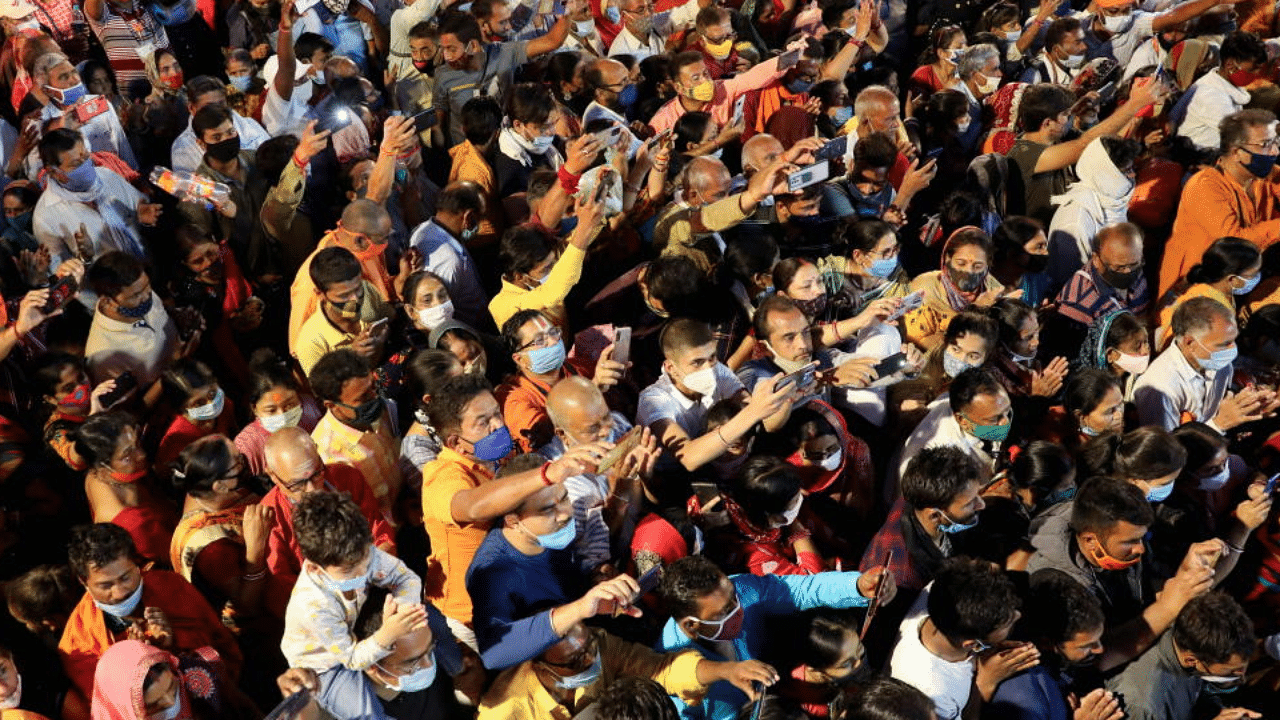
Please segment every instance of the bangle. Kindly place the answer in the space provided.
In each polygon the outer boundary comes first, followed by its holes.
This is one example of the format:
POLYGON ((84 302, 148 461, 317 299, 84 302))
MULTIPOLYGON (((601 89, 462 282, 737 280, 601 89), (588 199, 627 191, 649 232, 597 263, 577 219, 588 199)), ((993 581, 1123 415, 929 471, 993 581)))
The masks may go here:
POLYGON ((716 427, 716 433, 718 438, 724 445, 727 448, 731 446, 731 443, 725 439, 721 431, 721 427, 716 427))
POLYGON ((305 160, 300 160, 295 151, 292 157, 292 161, 301 169, 305 169, 309 163, 309 159, 305 160))
POLYGON ((551 463, 547 462, 541 467, 540 472, 540 476, 541 480, 545 486, 551 486, 555 483, 549 478, 547 474, 547 470, 551 463))
POLYGON ((568 194, 573 195, 577 193, 580 175, 576 175, 568 171, 563 164, 557 171, 559 181, 562 187, 568 194))
POLYGON ((254 573, 247 573, 242 575, 241 579, 246 582, 252 582, 261 580, 266 577, 267 571, 264 569, 254 573))

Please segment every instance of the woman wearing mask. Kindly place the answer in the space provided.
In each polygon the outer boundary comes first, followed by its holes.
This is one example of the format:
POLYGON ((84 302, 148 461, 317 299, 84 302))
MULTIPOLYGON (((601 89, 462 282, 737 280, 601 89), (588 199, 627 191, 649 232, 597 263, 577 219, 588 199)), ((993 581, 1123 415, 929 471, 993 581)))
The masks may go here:
POLYGON ((959 138, 967 132, 971 123, 967 97, 959 90, 941 90, 930 96, 923 108, 905 122, 908 132, 919 139, 921 164, 928 159, 936 160, 937 173, 933 182, 921 192, 923 207, 934 207, 948 191, 962 186, 972 155, 960 145, 959 138))
POLYGON ((869 303, 857 314, 849 318, 848 299, 844 295, 834 296, 829 294, 817 265, 806 258, 787 258, 777 263, 772 272, 773 284, 778 294, 791 298, 811 322, 815 347, 829 347, 851 341, 858 332, 884 320, 902 306, 899 298, 880 298, 869 303))
POLYGON ((81 426, 76 436, 75 451, 90 468, 84 481, 93 522, 112 522, 129 532, 140 554, 146 559, 167 566, 173 530, 177 519, 173 508, 153 486, 149 478, 150 464, 141 444, 139 424, 128 414, 114 411, 92 416, 81 426))
POLYGON ((65 677, 55 664, 57 660, 49 657, 24 643, 11 647, 0 643, 0 716, 5 720, 45 720, 62 717, 61 708, 67 685, 65 677))
POLYGON ((941 269, 920 274, 911 282, 912 292, 924 292, 924 305, 905 315, 905 337, 927 351, 940 345, 945 327, 956 314, 972 306, 976 309, 989 307, 1000 297, 1021 298, 1021 291, 1009 291, 989 273, 992 251, 991 240, 984 231, 967 225, 953 232, 943 247, 941 269))
POLYGON ((833 529, 854 527, 870 517, 874 509, 875 476, 869 447, 866 442, 850 433, 845 421, 839 412, 825 402, 811 401, 803 407, 794 410, 783 431, 785 445, 780 453, 789 452, 785 459, 798 472, 812 519, 811 530, 817 535, 823 547, 840 547, 841 554, 845 554, 844 540, 833 529))
POLYGON ((737 482, 721 496, 731 523, 725 535, 724 567, 760 575, 810 575, 825 570, 825 563, 811 539, 809 529, 797 521, 804 501, 799 474, 793 466, 775 457, 759 456, 750 459, 744 466, 737 482))
POLYGON ((846 125, 853 117, 852 100, 844 84, 838 80, 823 80, 815 85, 810 92, 810 96, 819 100, 820 112, 815 121, 819 136, 825 139, 830 139, 849 133, 846 125))
POLYGON ((1034 397, 1047 399, 1056 396, 1067 373, 1068 363, 1065 357, 1056 357, 1047 364, 1037 358, 1040 345, 1041 326, 1037 312, 1021 300, 1001 297, 987 312, 999 325, 1000 345, 991 365, 1005 388, 1013 399, 1034 397))
POLYGON ((311 395, 302 394, 294 374, 287 363, 280 360, 270 350, 260 350, 252 359, 247 399, 255 419, 235 436, 235 444, 253 474, 260 475, 266 473, 265 444, 271 434, 285 427, 300 427, 309 433, 314 429, 324 412, 311 395))
POLYGON ((18 180, 7 184, 1 196, 3 203, 3 229, 0 233, 0 280, 6 293, 15 296, 25 293, 29 289, 47 282, 47 277, 40 277, 41 273, 26 258, 34 259, 33 254, 41 247, 33 231, 33 213, 40 196, 39 188, 26 180, 18 180))
POLYGON ((951 319, 939 343, 925 355, 924 365, 918 377, 891 385, 888 392, 888 406, 896 415, 894 426, 908 434, 925 415, 927 406, 948 391, 951 381, 963 371, 983 366, 995 351, 999 335, 998 323, 979 312, 965 311, 957 314, 951 319))
POLYGON ((1051 281, 1047 271, 1049 259, 1047 237, 1042 226, 1036 220, 1023 216, 1012 216, 1005 219, 996 229, 992 237, 995 250, 991 272, 1007 288, 1023 290, 1022 300, 1032 308, 1038 308, 1048 300, 1051 281))
POLYGON ((1070 431, 1064 430, 1060 437, 1065 447, 1074 451, 1090 439, 1108 433, 1124 433, 1124 403, 1119 382, 1115 377, 1103 370, 1095 368, 1087 368, 1074 373, 1066 384, 1063 394, 1063 420, 1070 431))
POLYGON ((433 330, 428 339, 430 348, 444 350, 455 356, 462 365, 463 373, 473 373, 487 378, 495 387, 503 381, 507 375, 516 371, 514 363, 500 338, 487 334, 482 334, 464 323, 456 320, 450 320, 433 330))
POLYGON ((1187 451, 1170 433, 1157 426, 1145 426, 1124 434, 1108 432, 1086 443, 1081 452, 1081 463, 1087 476, 1104 475, 1127 481, 1142 490, 1150 503, 1161 503, 1169 497, 1173 490, 1175 481, 1183 471, 1187 458, 1187 451))
POLYGON ((1065 284, 1076 271, 1088 264, 1093 252, 1093 241, 1099 230, 1108 225, 1127 221, 1129 204, 1135 185, 1134 165, 1142 150, 1142 145, 1136 141, 1112 137, 1099 137, 1086 146, 1075 166, 1076 182, 1070 185, 1065 193, 1052 197, 1052 203, 1057 206, 1048 234, 1051 275, 1058 286, 1065 284))
POLYGON ((755 309, 763 300, 774 293, 772 271, 779 261, 779 251, 776 242, 766 234, 738 236, 727 243, 724 256, 718 268, 719 273, 748 317, 753 317, 755 309))
POLYGON ((36 395, 42 398, 50 414, 44 425, 44 442, 72 471, 81 472, 87 469, 85 462, 75 451, 75 434, 89 416, 104 411, 99 398, 115 388, 115 379, 103 382, 96 388, 91 388, 82 358, 65 353, 50 353, 38 359, 34 372, 31 377, 36 395))
POLYGON ((868 219, 841 226, 849 249, 847 258, 832 255, 825 262, 831 272, 823 273, 829 293, 842 293, 851 299, 854 313, 860 312, 877 299, 905 297, 909 292, 910 278, 899 262, 901 246, 894 226, 879 219, 868 219))
MULTIPOLYGON (((156 164, 170 166, 170 151, 174 141, 187 127, 189 120, 188 106, 184 84, 186 78, 173 50, 163 49, 157 52, 144 64, 151 91, 140 103, 135 103, 129 107, 126 128, 140 153, 138 160, 140 167, 156 164)), ((133 89, 131 85, 127 90, 132 98, 133 89)))
POLYGON ((387 397, 395 397, 399 392, 406 373, 406 365, 417 352, 428 348, 430 332, 453 318, 453 304, 442 278, 429 271, 416 271, 406 280, 402 291, 405 301, 400 312, 393 318, 386 349, 387 360, 377 371, 379 384, 387 397))
POLYGON ((960 78, 956 75, 958 58, 967 45, 964 31, 958 25, 944 25, 934 29, 930 37, 928 46, 919 61, 919 66, 908 82, 908 90, 920 97, 926 97, 939 90, 958 87, 960 78))
POLYGON ((1208 297, 1236 311, 1235 297, 1249 295, 1262 279, 1262 256, 1257 246, 1250 241, 1234 237, 1224 237, 1213 242, 1196 265, 1192 266, 1185 278, 1174 285, 1160 301, 1159 324, 1155 338, 1157 353, 1167 347, 1171 339, 1171 326, 1174 313, 1183 302, 1195 297, 1208 297))
POLYGON ((258 75, 259 68, 248 51, 237 49, 228 54, 225 68, 229 83, 227 87, 227 101, 229 106, 243 117, 260 120, 262 111, 262 104, 265 98, 266 81, 258 75))
POLYGON ((217 379, 207 365, 197 360, 187 359, 179 362, 163 373, 162 378, 166 399, 177 413, 161 440, 156 453, 155 466, 163 472, 187 445, 204 436, 216 433, 231 436, 235 430, 234 406, 227 398, 217 379))
POLYGON ((1091 325, 1075 362, 1076 368, 1089 367, 1105 369, 1121 381, 1126 402, 1132 402, 1134 385, 1138 377, 1145 372, 1150 362, 1151 347, 1147 328, 1138 318, 1128 311, 1121 310, 1104 315, 1091 325))
POLYGON ((1037 440, 1028 444, 1014 459, 1009 472, 1022 485, 1032 488, 1036 496, 1036 509, 1030 524, 1028 536, 1036 531, 1046 515, 1056 508, 1061 508, 1056 512, 1069 511, 1076 491, 1076 464, 1071 453, 1056 442, 1037 440))
POLYGON ((797 618, 801 626, 795 637, 797 642, 787 644, 785 655, 790 660, 781 668, 783 677, 776 687, 777 695, 798 704, 808 718, 819 720, 832 717, 831 703, 848 688, 871 677, 874 673, 866 658, 866 652, 859 638, 859 626, 846 616, 824 609, 797 618))
POLYGON ((238 691, 227 676, 220 657, 211 647, 200 648, 179 658, 162 649, 138 640, 125 640, 111 646, 100 658, 94 678, 92 720, 241 720, 247 716, 238 691))

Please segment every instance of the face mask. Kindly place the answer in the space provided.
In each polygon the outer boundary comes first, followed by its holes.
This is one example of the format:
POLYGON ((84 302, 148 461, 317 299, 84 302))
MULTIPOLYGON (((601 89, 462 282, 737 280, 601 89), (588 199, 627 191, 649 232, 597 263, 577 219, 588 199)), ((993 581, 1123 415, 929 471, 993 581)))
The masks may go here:
POLYGON ((605 9, 604 13, 608 21, 616 25, 621 23, 621 17, 619 8, 615 5, 611 5, 605 9))
POLYGON ((814 298, 807 300, 794 300, 797 307, 807 316, 811 318, 820 316, 827 308, 829 300, 828 296, 825 292, 814 298))
POLYGON ((985 280, 985 273, 979 273, 963 271, 948 267, 947 272, 952 282, 959 291, 968 293, 977 291, 983 284, 985 280))
POLYGON ((562 690, 574 690, 592 685, 598 681, 602 672, 602 666, 600 654, 597 649, 594 661, 590 668, 580 673, 569 676, 556 676, 555 685, 562 690))
POLYGON ((982 425, 969 420, 972 426, 970 433, 975 437, 981 440, 998 443, 1003 442, 1008 436, 1011 426, 1011 422, 1001 425, 982 425))
POLYGON ((974 640, 974 645, 967 651, 973 656, 979 655, 989 650, 991 646, 980 640, 974 640))
POLYGON ((962 135, 966 133, 969 129, 971 125, 971 120, 967 118, 963 122, 957 123, 956 128, 957 134, 962 135))
POLYGON ((742 618, 743 609, 741 602, 737 600, 734 611, 719 621, 702 621, 697 618, 689 617, 685 620, 691 619, 699 622, 704 626, 716 627, 715 635, 707 636, 699 633, 698 637, 711 642, 732 640, 739 635, 742 627, 742 618))
POLYGON ((1000 78, 996 77, 989 77, 984 74, 981 74, 985 81, 980 84, 977 87, 978 92, 985 96, 994 93, 999 87, 1000 78))
POLYGON ((1258 74, 1250 71, 1238 70, 1228 74, 1227 78, 1232 85, 1242 88, 1252 84, 1258 80, 1258 74))
POLYGON ((955 378, 961 373, 972 368, 977 366, 969 364, 965 361, 957 358, 950 353, 943 351, 943 368, 946 375, 951 378, 955 378))
POLYGON ((348 321, 354 320, 359 317, 362 303, 364 297, 355 297, 343 303, 337 303, 329 302, 330 306, 333 307, 341 319, 348 321))
POLYGON ((1062 61, 1062 64, 1069 69, 1075 69, 1080 67, 1083 63, 1085 59, 1085 54, 1079 54, 1077 55, 1070 55, 1062 61))
POLYGON ((644 38, 649 35, 652 29, 653 17, 651 16, 639 17, 633 20, 631 24, 631 31, 640 38, 644 38))
POLYGON ((820 466, 822 469, 828 472, 834 471, 839 468, 843 458, 843 454, 841 450, 837 450, 836 452, 828 456, 821 461, 820 466))
POLYGON ((1112 557, 1102 548, 1099 542, 1097 553, 1090 553, 1093 557, 1094 562, 1103 570, 1114 571, 1124 570, 1137 564, 1141 559, 1141 554, 1129 561, 1122 561, 1112 557))
POLYGON ((366 568, 365 572, 358 576, 339 580, 331 577, 321 569, 321 573, 324 577, 324 583, 332 592, 339 593, 351 592, 356 591, 364 587, 368 582, 370 570, 366 568))
POLYGON ((551 533, 540 535, 533 533, 520 524, 520 528, 526 533, 534 538, 538 545, 549 550, 562 550, 568 547, 576 537, 576 519, 571 517, 569 522, 559 529, 551 533))
POLYGON ((284 412, 271 415, 264 415, 259 418, 261 425, 270 433, 274 433, 286 427, 295 427, 299 424, 303 410, 301 405, 284 412))
POLYGON ((557 370, 563 365, 566 355, 563 341, 557 341, 557 343, 551 346, 533 349, 526 351, 530 364, 530 370, 535 374, 546 374, 557 370))
POLYGON ((803 504, 803 496, 797 496, 796 498, 781 515, 782 522, 772 527, 785 527, 790 525, 795 522, 799 514, 803 504))
POLYGON ((121 305, 117 305, 117 312, 126 318, 137 319, 145 317, 151 309, 153 304, 153 296, 147 298, 137 306, 127 307, 121 305))
POLYGON ((207 404, 187 409, 186 415, 190 421, 196 422, 213 420, 220 416, 224 408, 225 400, 225 396, 223 390, 219 387, 216 392, 213 400, 207 404))
POLYGON ((1016 363, 1025 365, 1035 360, 1036 355, 1021 355, 1006 347, 1005 350, 1009 357, 1016 363))
POLYGON ((355 413, 352 422, 361 427, 367 427, 371 426, 381 418, 384 405, 383 398, 376 396, 350 409, 355 413))
POLYGON ((1244 278, 1241 276, 1237 276, 1245 280, 1245 285, 1239 288, 1233 287, 1231 289, 1232 294, 1240 296, 1247 295, 1255 289, 1261 280, 1261 272, 1251 278, 1244 278))
POLYGON ((1129 28, 1133 20, 1132 12, 1127 14, 1118 16, 1107 16, 1102 18, 1104 27, 1110 32, 1114 34, 1123 32, 1129 28))
POLYGON ((121 473, 114 471, 110 471, 109 475, 112 481, 123 484, 132 484, 146 476, 148 470, 144 469, 130 473, 121 473))
POLYGON ((540 135, 528 142, 530 152, 537 154, 545 154, 551 148, 554 141, 554 136, 540 135))
POLYGON ((864 193, 853 181, 844 185, 849 192, 859 218, 878 219, 892 200, 893 187, 888 183, 869 193, 864 193))
POLYGON ((769 347, 772 357, 773 362, 785 373, 791 373, 796 372, 810 365, 810 361, 796 360, 790 360, 779 356, 766 342, 766 347, 769 347))
POLYGON ((151 3, 150 8, 163 25, 168 26, 180 25, 188 21, 194 16, 196 9, 196 3, 184 0, 168 8, 159 3, 151 3))
POLYGON ((618 95, 618 104, 624 109, 629 108, 634 104, 638 97, 638 89, 634 83, 628 83, 618 95))
MULTIPOLYGON (((408 675, 396 676, 394 680, 382 683, 388 688, 394 691, 409 693, 418 692, 428 688, 435 682, 437 667, 436 663, 432 662, 430 666, 422 668, 408 675)), ((377 666, 389 675, 390 675, 383 666, 377 666)))
POLYGON ((1230 366, 1236 358, 1238 354, 1238 347, 1234 346, 1233 347, 1211 352, 1210 358, 1199 358, 1197 359, 1203 370, 1210 371, 1218 371, 1230 366))
POLYGON ((1201 675, 1200 678, 1205 684, 1203 687, 1204 691, 1210 694, 1225 694, 1234 692, 1240 688, 1243 682, 1242 678, 1237 676, 1227 676, 1201 675))
POLYGON ((1091 437, 1099 437, 1103 432, 1094 429, 1082 421, 1080 424, 1080 430, 1082 434, 1091 437))
POLYGON ((1043 502, 1043 506, 1047 507, 1053 505, 1073 499, 1077 489, 1075 486, 1069 488, 1051 493, 1044 498, 1043 502))
POLYGON ((1210 492, 1216 491, 1225 486, 1230 476, 1230 467, 1225 465, 1220 471, 1209 477, 1200 479, 1198 489, 1210 492))
POLYGON ((1150 488, 1146 494, 1146 498, 1148 502, 1153 503, 1163 502, 1171 495, 1174 485, 1173 481, 1161 486, 1150 488))
POLYGON ((180 72, 173 75, 167 76, 164 78, 158 78, 162 88, 175 92, 179 90, 183 87, 185 81, 183 73, 180 72))
POLYGON ((961 55, 965 50, 961 48, 945 50, 945 57, 953 64, 958 64, 958 61, 961 55))
POLYGON ((691 373, 685 376, 683 380, 683 385, 689 390, 695 393, 706 396, 711 395, 715 392, 717 386, 717 382, 715 374, 715 363, 713 365, 691 373))
POLYGON ((888 258, 883 258, 872 261, 871 265, 867 269, 868 274, 875 277, 882 278, 888 278, 895 272, 898 266, 898 256, 888 258))
POLYGON ((1048 254, 1039 254, 1027 253, 1026 256, 1027 259, 1025 264, 1027 272, 1034 273, 1039 273, 1046 270, 1049 260, 1048 254))
POLYGON ((714 474, 721 479, 728 480, 736 477, 741 469, 750 458, 750 452, 745 452, 740 455, 736 455, 724 454, 711 462, 714 474))
POLYGON ((141 601, 144 585, 144 581, 140 579, 138 586, 124 601, 114 605, 99 602, 94 599, 94 604, 103 612, 118 618, 123 618, 128 616, 135 611, 141 601))
POLYGON ((1123 290, 1127 289, 1131 286, 1138 276, 1140 269, 1136 269, 1128 272, 1119 272, 1109 269, 1105 269, 1100 274, 1105 282, 1115 288, 1123 290))
POLYGON ((219 162, 226 163, 238 156, 241 145, 239 135, 225 139, 219 142, 210 144, 206 146, 206 155, 211 158, 219 162))
POLYGON ((1015 43, 1022 37, 1022 30, 1016 30, 1014 31, 1005 31, 1004 36, 1005 42, 1010 44, 1015 43))
POLYGON ((16 682, 16 686, 12 692, 2 701, 0 701, 0 710, 10 710, 17 709, 21 703, 22 693, 22 676, 18 673, 16 682))
POLYGON ((813 87, 814 83, 800 78, 795 78, 785 84, 787 90, 794 94, 806 93, 813 87))
POLYGON ((836 109, 832 117, 833 123, 838 127, 843 127, 853 116, 853 110, 852 106, 843 106, 836 109))
POLYGON ((91 190, 97 180, 97 173, 91 159, 87 158, 82 164, 68 173, 66 182, 60 182, 67 190, 77 193, 82 193, 91 190))
POLYGON ((582 21, 575 21, 574 26, 574 34, 580 36, 585 36, 590 34, 595 30, 595 26, 593 20, 586 20, 582 21))
POLYGON ((91 403, 90 393, 91 389, 89 383, 82 383, 61 398, 55 403, 59 406, 82 408, 89 408, 91 403))
POLYGON ((253 80, 253 75, 245 75, 243 76, 235 76, 229 78, 231 86, 241 93, 248 92, 249 88, 253 80))
POLYGON ((435 306, 427 308, 421 308, 417 310, 417 317, 419 324, 428 329, 433 329, 454 316, 454 306, 451 300, 448 300, 435 306))
POLYGON ((510 432, 507 427, 503 425, 473 444, 473 454, 479 459, 486 462, 496 462, 506 457, 512 451, 513 441, 510 432))
POLYGON ((320 86, 324 86, 326 84, 325 71, 322 69, 318 70, 312 78, 312 82, 316 85, 320 86))
POLYGON ((66 89, 59 89, 48 86, 44 86, 46 93, 59 105, 63 107, 67 107, 74 104, 87 94, 85 87, 82 83, 78 83, 66 89))
POLYGON ((961 524, 954 521, 945 513, 941 513, 946 523, 939 523, 938 529, 945 534, 953 534, 965 531, 977 526, 978 522, 977 516, 972 523, 966 524, 961 524))
POLYGON ((182 695, 180 689, 175 695, 174 703, 168 708, 160 713, 150 716, 150 720, 173 720, 178 717, 182 710, 182 695))
POLYGON ((712 57, 718 60, 722 60, 727 58, 731 54, 733 46, 733 40, 728 38, 718 43, 713 43, 703 40, 703 46, 712 57))
POLYGON ((699 102, 709 102, 714 96, 715 86, 711 80, 705 80, 692 88, 685 90, 686 95, 699 102))
POLYGON ((1151 358, 1147 355, 1137 355, 1120 352, 1119 357, 1114 364, 1121 369, 1132 375, 1140 375, 1145 372, 1149 365, 1151 358))

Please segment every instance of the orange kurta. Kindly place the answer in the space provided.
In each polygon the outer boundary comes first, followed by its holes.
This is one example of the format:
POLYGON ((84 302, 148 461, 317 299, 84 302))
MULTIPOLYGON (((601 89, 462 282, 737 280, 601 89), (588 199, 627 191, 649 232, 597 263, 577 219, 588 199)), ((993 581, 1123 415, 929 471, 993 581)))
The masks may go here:
POLYGON ((485 209, 476 238, 467 245, 485 245, 496 241, 501 230, 504 226, 502 201, 496 196, 497 184, 493 169, 480 150, 469 141, 465 141, 449 150, 452 161, 449 183, 463 181, 475 183, 484 197, 485 209))
POLYGON ((1183 190, 1171 236, 1166 246, 1160 272, 1157 298, 1163 297, 1201 258, 1205 250, 1217 239, 1233 236, 1247 239, 1263 249, 1280 239, 1280 188, 1276 171, 1267 182, 1254 182, 1252 199, 1243 187, 1216 167, 1202 169, 1190 179, 1183 190))

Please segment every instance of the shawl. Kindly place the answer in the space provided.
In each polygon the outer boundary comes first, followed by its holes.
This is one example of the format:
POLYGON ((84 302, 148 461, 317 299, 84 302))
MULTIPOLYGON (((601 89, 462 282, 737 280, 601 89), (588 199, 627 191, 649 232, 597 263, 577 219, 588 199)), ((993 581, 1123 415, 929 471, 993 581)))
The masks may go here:
POLYGON ((217 512, 197 511, 184 515, 174 532, 170 550, 170 565, 189 582, 194 582, 193 575, 198 556, 206 547, 220 540, 229 540, 243 547, 243 520, 246 504, 256 496, 249 495, 244 502, 217 512))
POLYGON ((949 237, 943 248, 939 279, 945 294, 946 300, 952 310, 959 312, 969 307, 986 288, 986 282, 989 271, 983 273, 980 281, 974 291, 969 292, 961 291, 954 283, 950 277, 947 264, 948 250, 952 242, 960 233, 971 230, 982 231, 974 226, 964 226, 955 230, 949 237))
POLYGON ((1003 155, 1011 149, 1017 138, 1018 109, 1025 89, 1031 85, 1026 83, 1016 82, 1001 87, 991 98, 988 103, 995 111, 995 120, 982 149, 984 153, 994 152, 1003 155))
POLYGON ((1073 364, 1073 370, 1085 368, 1109 369, 1109 363, 1106 358, 1106 338, 1113 323, 1122 314, 1133 314, 1126 310, 1115 310, 1098 317, 1088 328, 1085 340, 1081 344, 1079 353, 1073 364))
MULTIPOLYGON (((1051 202, 1058 207, 1058 212, 1068 205, 1079 206, 1099 221, 1103 226, 1127 220, 1128 206, 1136 183, 1120 171, 1108 154, 1102 142, 1103 138, 1098 137, 1086 146, 1075 166, 1076 175, 1079 179, 1070 185, 1065 193, 1051 197, 1051 202)), ((1079 238, 1079 242, 1092 243, 1092 238, 1079 238)))

